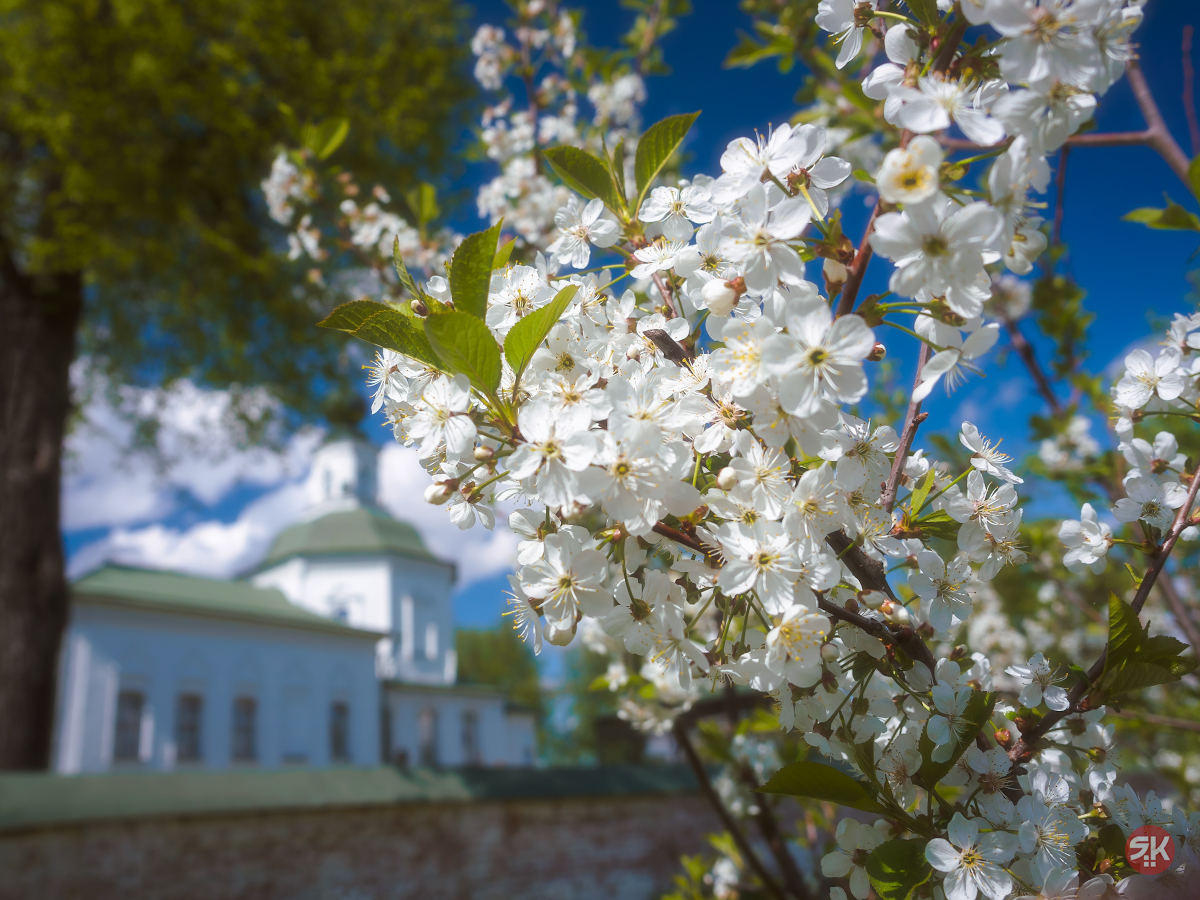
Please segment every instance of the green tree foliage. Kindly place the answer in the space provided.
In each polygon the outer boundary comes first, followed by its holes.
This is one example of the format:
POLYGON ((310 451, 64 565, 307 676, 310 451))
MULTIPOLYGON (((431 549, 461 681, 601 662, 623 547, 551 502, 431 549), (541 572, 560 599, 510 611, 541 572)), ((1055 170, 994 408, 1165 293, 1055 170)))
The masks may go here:
POLYGON ((460 683, 487 685, 501 688, 511 702, 536 711, 539 720, 544 710, 538 670, 533 654, 511 627, 505 624, 493 629, 459 629, 455 635, 455 646, 458 662, 457 676, 460 683))
POLYGON ((48 754, 55 662, 66 602, 58 519, 61 436, 71 403, 67 370, 80 350, 111 386, 129 382, 156 385, 185 377, 203 386, 231 388, 247 420, 262 421, 261 386, 282 402, 288 420, 357 421, 352 397, 330 387, 351 361, 338 339, 314 337, 312 322, 327 300, 299 288, 272 246, 259 187, 277 146, 298 144, 315 124, 346 118, 351 131, 334 161, 349 167, 369 186, 377 179, 400 191, 443 174, 470 98, 464 7, 434 0, 204 0, 0 0, 0 321, 0 421, 6 422, 0 457, 0 711, 7 724, 0 738, 0 768, 42 766, 48 754))

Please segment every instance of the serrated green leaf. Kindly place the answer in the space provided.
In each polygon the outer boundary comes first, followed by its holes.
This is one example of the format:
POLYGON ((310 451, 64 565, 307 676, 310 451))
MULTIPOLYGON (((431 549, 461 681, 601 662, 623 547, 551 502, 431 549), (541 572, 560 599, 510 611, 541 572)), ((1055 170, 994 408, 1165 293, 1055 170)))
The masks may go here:
POLYGON ((867 860, 865 868, 871 884, 880 900, 909 900, 915 890, 929 881, 932 876, 932 869, 925 856, 926 840, 895 840, 884 842, 873 850, 867 860))
POLYGON ((1144 640, 1141 651, 1138 655, 1139 661, 1162 663, 1176 659, 1189 648, 1188 644, 1168 635, 1158 635, 1160 636, 1149 637, 1144 640))
POLYGON ((1190 185, 1194 196, 1200 199, 1200 156, 1196 156, 1189 164, 1187 172, 1190 185))
POLYGON ((422 292, 419 290, 407 268, 400 253, 398 237, 395 237, 393 244, 393 262, 399 279, 402 285, 413 297, 418 298, 422 296, 422 292))
POLYGON ((1097 836, 1100 845, 1113 860, 1125 861, 1126 836, 1120 827, 1113 822, 1100 828, 1097 836))
POLYGON ((883 808, 872 795, 866 786, 831 766, 811 761, 801 761, 786 765, 757 791, 828 801, 871 813, 882 813, 883 808))
POLYGON ((553 326, 559 321, 578 289, 578 285, 570 284, 560 290, 549 304, 534 311, 521 318, 510 330, 505 338, 504 347, 505 357, 514 372, 515 378, 514 384, 518 384, 525 369, 553 326))
POLYGON ((1136 654, 1144 639, 1144 631, 1137 615, 1132 608, 1114 593, 1110 593, 1109 610, 1109 636, 1106 659, 1106 670, 1117 669, 1136 654))
POLYGON ((973 745, 974 737, 991 717, 997 697, 995 693, 972 691, 962 718, 962 726, 958 733, 962 736, 948 760, 939 763, 932 759, 933 744, 923 731, 920 740, 920 747, 923 760, 919 775, 925 785, 935 785, 946 776, 969 746, 973 745))
POLYGON ((325 120, 317 125, 306 128, 305 143, 318 159, 323 161, 333 154, 342 144, 349 133, 350 123, 347 118, 339 118, 325 120))
POLYGON ((916 489, 913 493, 910 503, 911 509, 911 514, 914 516, 918 515, 930 493, 934 482, 935 470, 931 467, 930 469, 918 484, 916 489))
POLYGON ((498 222, 486 231, 473 234, 465 238, 453 254, 449 278, 452 299, 456 310, 476 317, 481 320, 485 317, 494 259, 502 222, 498 222))
POLYGON ((446 367, 431 346, 421 328, 420 321, 397 310, 389 309, 372 316, 352 332, 355 337, 375 345, 396 351, 440 371, 445 371, 446 367))
POLYGON ((324 319, 318 323, 318 327, 337 330, 352 333, 366 321, 373 316, 382 312, 392 311, 393 307, 376 301, 366 300, 355 300, 340 305, 336 308, 324 319))
POLYGON ((424 321, 425 333, 434 350, 451 372, 467 375, 473 386, 488 396, 494 396, 501 377, 501 350, 484 322, 472 315, 458 310, 430 315, 424 321))
POLYGON ((492 265, 493 270, 504 268, 508 263, 515 245, 516 237, 514 237, 500 247, 495 254, 492 265))
POLYGON ((1140 690, 1160 684, 1172 683, 1182 676, 1174 673, 1169 666, 1138 661, 1130 661, 1106 675, 1102 683, 1102 690, 1105 696, 1110 698, 1122 694, 1140 690))
POLYGON ((670 116, 654 124, 641 137, 637 147, 635 159, 635 172, 638 195, 638 207, 654 179, 682 142, 700 113, 693 113, 670 116))
POLYGON ((544 155, 551 167, 569 188, 589 199, 598 198, 613 212, 620 213, 624 208, 624 197, 618 195, 616 186, 606 163, 586 151, 571 146, 561 146, 544 150, 544 155))
POLYGON ((1187 230, 1200 232, 1200 218, 1191 212, 1167 198, 1167 205, 1164 209, 1148 208, 1138 208, 1124 215, 1121 220, 1144 224, 1151 228, 1161 230, 1187 230))

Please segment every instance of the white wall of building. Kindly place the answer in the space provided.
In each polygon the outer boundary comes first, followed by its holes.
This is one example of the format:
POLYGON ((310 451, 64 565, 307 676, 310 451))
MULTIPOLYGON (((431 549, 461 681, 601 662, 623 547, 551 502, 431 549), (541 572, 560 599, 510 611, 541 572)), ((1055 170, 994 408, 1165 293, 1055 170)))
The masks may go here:
POLYGON ((61 773, 99 772, 131 768, 167 770, 186 766, 219 769, 241 766, 332 765, 329 728, 330 708, 335 701, 349 705, 349 764, 369 766, 380 764, 379 714, 380 700, 372 640, 289 627, 119 607, 75 600, 62 652, 54 769, 61 773), (113 762, 118 693, 125 688, 144 694, 139 762, 113 762), (176 761, 176 700, 182 692, 203 697, 201 733, 203 760, 197 764, 176 761), (254 697, 257 707, 257 763, 232 761, 233 704, 238 696, 254 697))
POLYGON ((391 683, 384 686, 383 695, 390 734, 389 761, 412 766, 431 765, 449 768, 471 765, 492 766, 530 766, 536 762, 536 743, 534 718, 531 714, 507 712, 505 699, 500 694, 469 688, 441 689, 423 689, 417 686, 391 683), (475 742, 467 737, 469 716, 474 718, 475 742), (430 722, 433 729, 432 755, 423 746, 430 734, 430 722), (473 742, 476 754, 472 760, 469 750, 473 742))

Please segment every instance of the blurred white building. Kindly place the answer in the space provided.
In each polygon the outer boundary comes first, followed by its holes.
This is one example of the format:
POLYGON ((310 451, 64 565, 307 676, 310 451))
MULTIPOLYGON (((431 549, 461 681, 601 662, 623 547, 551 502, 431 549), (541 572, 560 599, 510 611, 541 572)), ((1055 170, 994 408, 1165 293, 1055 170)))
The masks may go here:
POLYGON ((451 599, 455 567, 431 554, 411 525, 394 519, 376 505, 376 450, 365 443, 341 440, 317 451, 307 485, 310 507, 302 519, 281 531, 263 561, 243 580, 227 581, 108 565, 73 585, 70 619, 62 650, 54 768, 63 773, 151 769, 404 764, 446 766, 533 765, 536 753, 533 713, 512 708, 496 689, 457 684, 451 599))

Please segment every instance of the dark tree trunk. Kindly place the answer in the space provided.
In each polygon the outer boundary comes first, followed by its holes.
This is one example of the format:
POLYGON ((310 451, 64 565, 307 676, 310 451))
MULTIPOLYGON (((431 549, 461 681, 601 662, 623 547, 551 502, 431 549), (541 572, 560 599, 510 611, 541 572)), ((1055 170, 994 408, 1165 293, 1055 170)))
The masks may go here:
POLYGON ((82 280, 77 274, 34 279, 23 276, 7 258, 0 261, 0 770, 47 768, 50 759, 59 649, 67 615, 67 590, 60 527, 61 462, 65 421, 70 409, 69 367, 74 357, 76 330, 82 308, 82 280))

